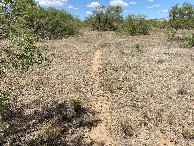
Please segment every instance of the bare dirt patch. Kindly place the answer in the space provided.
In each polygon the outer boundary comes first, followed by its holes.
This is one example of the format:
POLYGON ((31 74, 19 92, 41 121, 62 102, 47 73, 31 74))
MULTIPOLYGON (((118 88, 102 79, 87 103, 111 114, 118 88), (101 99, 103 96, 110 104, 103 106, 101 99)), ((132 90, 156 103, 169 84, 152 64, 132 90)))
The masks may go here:
POLYGON ((98 48, 94 53, 94 55, 92 63, 92 73, 91 71, 94 80, 93 91, 93 97, 92 95, 94 105, 94 109, 97 113, 96 117, 101 120, 101 123, 100 123, 89 132, 88 135, 90 135, 91 138, 97 141, 96 145, 106 145, 113 144, 113 142, 111 140, 109 129, 110 127, 110 120, 111 118, 109 109, 110 109, 109 105, 110 105, 109 101, 104 100, 107 99, 103 97, 103 91, 99 88, 99 84, 100 78, 99 76, 101 68, 101 55, 102 57, 101 51, 99 48, 98 44, 95 44, 94 48, 98 48))

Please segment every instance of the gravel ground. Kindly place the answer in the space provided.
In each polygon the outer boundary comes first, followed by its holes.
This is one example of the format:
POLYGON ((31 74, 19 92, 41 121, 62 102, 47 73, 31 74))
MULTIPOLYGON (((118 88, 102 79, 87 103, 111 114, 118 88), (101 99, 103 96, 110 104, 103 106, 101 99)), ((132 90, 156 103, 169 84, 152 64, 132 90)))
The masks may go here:
MULTIPOLYGON (((75 37, 59 40, 51 40, 38 44, 51 61, 50 68, 41 68, 35 67, 29 71, 24 73, 14 70, 8 70, 6 76, 0 80, 0 89, 12 91, 9 102, 10 110, 1 113, 0 138, 0 144, 5 145, 108 145, 181 145, 190 146, 194 145, 194 48, 181 48, 179 44, 173 41, 169 43, 162 31, 153 32, 150 36, 120 36, 112 32, 105 32, 85 31, 82 36, 75 37), (93 75, 91 70, 96 50, 100 51, 97 78, 93 75), (71 99, 79 99, 82 104, 82 109, 76 113, 70 105, 71 99), (103 125, 108 132, 108 139, 105 140, 100 137, 91 136, 102 130, 103 125), (99 96, 94 94, 95 89, 101 91, 99 96)), ((5 40, 1 40, 0 45, 5 44, 5 40)))

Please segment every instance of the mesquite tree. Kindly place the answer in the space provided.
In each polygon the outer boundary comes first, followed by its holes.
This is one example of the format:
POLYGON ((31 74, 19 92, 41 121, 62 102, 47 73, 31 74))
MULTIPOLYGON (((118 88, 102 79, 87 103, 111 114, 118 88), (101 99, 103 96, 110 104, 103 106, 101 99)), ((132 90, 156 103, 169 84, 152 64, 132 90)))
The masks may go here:
POLYGON ((122 22, 123 18, 121 14, 123 10, 122 9, 120 6, 112 7, 114 6, 108 6, 107 8, 103 5, 96 7, 94 11, 93 10, 93 14, 86 18, 87 23, 89 23, 93 29, 102 30, 117 30, 119 24, 122 22))
POLYGON ((182 7, 179 7, 179 4, 177 4, 170 9, 169 12, 170 23, 170 27, 174 29, 174 31, 172 35, 172 37, 173 39, 176 33, 179 29, 193 29, 194 27, 194 5, 193 5, 189 3, 185 2, 186 3, 183 3, 182 7))

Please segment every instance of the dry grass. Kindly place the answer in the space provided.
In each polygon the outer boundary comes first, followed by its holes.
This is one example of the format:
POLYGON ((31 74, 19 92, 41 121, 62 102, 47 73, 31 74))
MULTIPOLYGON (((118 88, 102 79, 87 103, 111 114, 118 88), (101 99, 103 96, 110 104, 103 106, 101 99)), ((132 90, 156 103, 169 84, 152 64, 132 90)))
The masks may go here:
POLYGON ((0 144, 5 145, 93 145, 180 145, 194 145, 193 138, 194 117, 193 113, 194 109, 194 63, 193 58, 194 50, 191 48, 180 48, 176 42, 167 42, 163 32, 155 32, 148 36, 128 37, 124 36, 120 36, 112 32, 98 32, 86 31, 83 36, 70 38, 59 40, 53 40, 38 44, 41 46, 48 46, 43 49, 51 61, 50 69, 34 68, 30 72, 22 73, 14 70, 8 70, 6 77, 0 80, 0 85, 1 89, 12 91, 9 104, 10 110, 1 114, 0 137, 0 144), (98 139, 94 139, 90 134, 94 133, 100 134, 92 130, 99 130, 102 124, 108 126, 105 130, 109 131, 108 140, 98 139), (96 78, 91 69, 96 49, 101 50, 100 65, 98 65, 98 77, 96 78), (82 107, 80 112, 75 112, 70 104, 73 98, 82 102, 82 107), (98 95, 94 95, 94 90, 98 90, 103 91, 98 95), (106 110, 95 110, 105 106, 106 110))

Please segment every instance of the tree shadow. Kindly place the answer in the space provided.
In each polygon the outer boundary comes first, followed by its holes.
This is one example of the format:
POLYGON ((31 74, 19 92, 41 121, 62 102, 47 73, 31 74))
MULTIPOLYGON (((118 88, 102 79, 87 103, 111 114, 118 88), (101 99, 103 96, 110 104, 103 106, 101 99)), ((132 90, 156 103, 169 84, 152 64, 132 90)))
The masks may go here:
POLYGON ((0 141, 0 145, 8 144, 13 145, 58 145, 93 145, 94 142, 92 141, 88 143, 84 142, 83 139, 84 134, 82 130, 86 128, 90 130, 102 121, 101 120, 92 118, 95 116, 95 112, 87 108, 81 108, 79 112, 76 112, 65 102, 61 103, 57 103, 50 105, 45 105, 43 110, 34 110, 31 114, 25 115, 25 106, 13 109, 10 108, 8 111, 1 112, 0 141), (52 134, 55 129, 54 125, 58 125, 59 129, 59 133, 58 133, 53 136, 46 136, 52 134), (49 132, 44 132, 44 127, 50 124, 49 132), (38 132, 42 131, 43 132, 35 135, 34 137, 32 133, 38 132), (70 139, 67 137, 74 137, 70 139))

